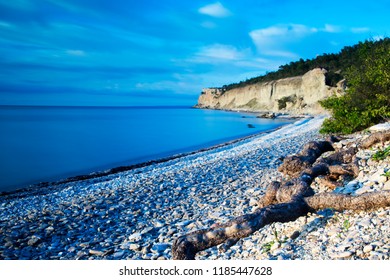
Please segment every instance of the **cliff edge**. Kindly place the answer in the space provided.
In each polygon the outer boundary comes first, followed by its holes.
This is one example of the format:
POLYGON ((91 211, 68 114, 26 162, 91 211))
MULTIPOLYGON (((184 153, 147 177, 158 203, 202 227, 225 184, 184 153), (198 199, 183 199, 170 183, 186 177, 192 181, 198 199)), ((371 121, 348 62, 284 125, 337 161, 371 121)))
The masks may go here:
POLYGON ((208 88, 204 89, 198 99, 197 108, 203 108, 227 110, 237 110, 259 112, 268 112, 298 114, 321 114, 327 112, 320 105, 318 101, 326 98, 334 94, 343 94, 345 89, 345 84, 344 80, 339 82, 336 87, 332 87, 326 84, 326 75, 327 71, 324 69, 316 68, 306 73, 302 76, 291 77, 263 83, 257 83, 225 91, 220 88, 208 88))

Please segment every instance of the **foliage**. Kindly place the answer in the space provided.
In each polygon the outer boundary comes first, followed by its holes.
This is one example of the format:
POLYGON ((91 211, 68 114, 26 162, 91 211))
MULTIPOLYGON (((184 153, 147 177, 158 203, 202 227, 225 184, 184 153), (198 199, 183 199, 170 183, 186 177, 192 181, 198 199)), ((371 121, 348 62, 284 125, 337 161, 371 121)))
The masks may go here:
POLYGON ((351 133, 368 127, 390 117, 390 39, 386 38, 379 41, 368 41, 358 44, 355 59, 356 62, 345 71, 345 76, 348 83, 348 89, 346 94, 340 97, 334 96, 320 102, 323 107, 331 111, 332 115, 330 119, 325 120, 320 132, 325 133, 351 133))
POLYGON ((343 225, 343 229, 344 231, 348 231, 351 226, 350 222, 347 218, 345 221, 344 219, 343 225))
POLYGON ((390 146, 389 146, 383 150, 380 150, 376 152, 376 153, 372 155, 372 159, 375 161, 383 160, 384 159, 388 157, 389 155, 390 157, 390 146))
POLYGON ((383 174, 381 175, 387 178, 390 178, 390 170, 387 171, 383 174))
POLYGON ((355 58, 359 50, 360 46, 358 45, 344 47, 338 54, 325 54, 319 55, 312 59, 303 59, 280 66, 278 71, 268 72, 264 75, 248 79, 244 81, 223 86, 222 89, 224 91, 253 84, 260 82, 268 82, 274 80, 302 75, 315 68, 323 68, 327 70, 326 79, 326 85, 335 86, 338 82, 344 78, 345 71, 351 66, 356 64, 355 58))

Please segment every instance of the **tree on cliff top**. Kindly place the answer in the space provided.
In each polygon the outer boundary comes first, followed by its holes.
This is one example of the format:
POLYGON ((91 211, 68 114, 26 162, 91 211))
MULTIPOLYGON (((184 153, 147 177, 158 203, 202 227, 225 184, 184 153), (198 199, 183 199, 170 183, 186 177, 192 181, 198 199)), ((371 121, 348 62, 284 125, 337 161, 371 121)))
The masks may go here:
POLYGON ((281 65, 277 71, 268 72, 264 75, 252 78, 236 83, 229 84, 222 87, 224 91, 249 85, 261 82, 266 82, 279 79, 297 76, 300 76, 315 68, 323 68, 328 71, 326 79, 327 85, 336 86, 337 82, 343 79, 346 69, 348 68, 356 62, 355 58, 361 46, 359 43, 353 46, 346 46, 338 54, 325 54, 319 55, 312 59, 301 59, 297 61, 291 62, 289 64, 281 65))
POLYGON ((357 52, 355 58, 355 63, 346 70, 345 76, 347 80, 348 88, 346 94, 340 97, 334 96, 320 102, 323 107, 331 111, 332 117, 324 121, 321 131, 323 133, 343 133, 348 134, 366 128, 383 120, 390 118, 390 38, 386 38, 379 41, 368 41, 358 44, 357 52))

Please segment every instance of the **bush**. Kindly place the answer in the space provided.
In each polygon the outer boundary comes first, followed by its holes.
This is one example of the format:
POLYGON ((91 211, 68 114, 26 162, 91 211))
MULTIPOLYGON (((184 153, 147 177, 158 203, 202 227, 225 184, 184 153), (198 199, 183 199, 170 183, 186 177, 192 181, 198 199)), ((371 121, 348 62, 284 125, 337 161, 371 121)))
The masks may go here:
POLYGON ((366 128, 390 117, 390 39, 387 38, 379 41, 367 41, 363 43, 359 43, 356 58, 357 63, 347 69, 346 74, 348 89, 345 95, 339 97, 333 96, 319 103, 324 107, 331 111, 332 115, 330 119, 325 120, 320 131, 322 133, 343 133, 348 134, 366 128))

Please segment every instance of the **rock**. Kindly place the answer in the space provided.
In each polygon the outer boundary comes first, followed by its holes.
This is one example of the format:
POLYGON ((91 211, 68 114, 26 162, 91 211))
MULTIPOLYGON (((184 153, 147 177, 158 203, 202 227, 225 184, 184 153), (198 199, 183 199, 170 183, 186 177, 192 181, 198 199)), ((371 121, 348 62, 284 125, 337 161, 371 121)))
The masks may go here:
POLYGON ((299 237, 300 233, 299 231, 295 231, 291 234, 290 238, 293 239, 295 239, 299 237))
POLYGON ((372 251, 373 251, 374 248, 371 244, 369 245, 364 246, 363 251, 364 253, 368 253, 372 251))
POLYGON ((363 219, 357 224, 365 228, 369 227, 371 225, 371 221, 369 217, 363 219))
POLYGON ((28 246, 34 246, 38 244, 41 240, 41 238, 37 236, 33 235, 28 241, 28 243, 27 241, 28 246))
POLYGON ((130 241, 137 241, 141 240, 142 234, 140 233, 135 233, 131 235, 128 237, 129 242, 130 241))
POLYGON ((89 254, 99 256, 103 256, 104 254, 104 252, 102 251, 90 249, 89 252, 89 254))
POLYGON ((252 206, 257 206, 258 205, 258 201, 256 199, 252 198, 251 198, 249 202, 249 205, 252 206))
POLYGON ((334 254, 333 254, 330 256, 334 259, 343 259, 348 258, 353 255, 353 252, 349 251, 343 251, 345 252, 341 252, 334 254))
POLYGON ((356 190, 355 193, 356 195, 360 195, 365 193, 372 192, 374 188, 373 185, 371 185, 367 184, 369 185, 364 185, 364 186, 356 190))
POLYGON ((192 220, 184 220, 186 221, 182 221, 178 223, 176 223, 176 226, 183 227, 184 227, 190 224, 191 222, 192 224, 192 220))
POLYGON ((170 244, 166 243, 157 243, 153 245, 151 249, 153 251, 151 252, 155 252, 159 253, 164 252, 167 248, 171 246, 170 244))
POLYGON ((117 251, 119 252, 115 252, 113 255, 113 256, 115 259, 119 259, 123 257, 125 253, 125 251, 117 251))
POLYGON ((221 108, 235 110, 251 110, 255 109, 267 112, 271 111, 274 112, 293 112, 294 114, 315 113, 323 113, 325 109, 318 107, 318 100, 331 96, 338 91, 342 92, 344 87, 340 84, 336 87, 330 87, 326 85, 325 80, 326 70, 318 68, 306 72, 303 76, 292 77, 285 79, 280 79, 265 83, 260 82, 225 91, 220 88, 207 88, 202 90, 202 94, 199 96, 197 107, 202 108, 221 108), (316 94, 312 95, 312 89, 316 89, 316 94))
POLYGON ((385 254, 373 251, 372 252, 371 250, 369 259, 372 260, 383 260, 389 257, 385 255, 385 254))
POLYGON ((383 168, 379 169, 378 170, 378 171, 373 174, 370 178, 371 181, 381 183, 385 183, 387 181, 387 177, 383 175, 385 172, 383 168))
POLYGON ((257 116, 257 118, 261 118, 274 119, 276 118, 276 114, 273 112, 266 112, 268 113, 264 113, 257 116))
POLYGON ((156 228, 157 226, 157 228, 165 226, 165 223, 163 221, 155 220, 157 221, 153 221, 155 222, 153 223, 156 228))
POLYGON ((382 189, 385 190, 390 190, 390 180, 388 180, 384 185, 382 189))
POLYGON ((273 251, 279 248, 280 247, 280 243, 278 242, 274 242, 271 247, 270 250, 271 251, 273 251))
POLYGON ((372 132, 376 132, 388 130, 390 129, 390 123, 388 122, 384 123, 383 123, 372 126, 369 128, 367 129, 372 132))
POLYGON ((129 249, 135 251, 139 251, 141 248, 142 247, 138 244, 132 243, 131 245, 130 243, 129 249))

